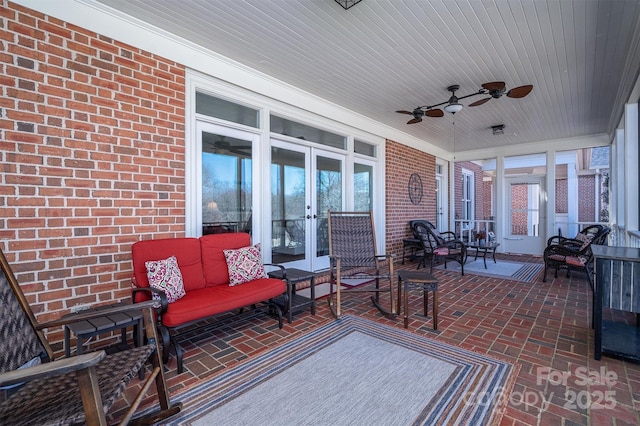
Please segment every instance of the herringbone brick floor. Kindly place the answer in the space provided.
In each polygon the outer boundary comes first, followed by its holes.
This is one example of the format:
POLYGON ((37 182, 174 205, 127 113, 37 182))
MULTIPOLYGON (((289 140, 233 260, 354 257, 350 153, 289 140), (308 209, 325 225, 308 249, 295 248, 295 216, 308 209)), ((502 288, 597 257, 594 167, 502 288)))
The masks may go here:
MULTIPOLYGON (((545 284, 541 276, 533 284, 467 274, 463 277, 458 273, 434 269, 434 274, 439 280, 439 307, 438 330, 433 330, 432 318, 422 316, 422 294, 417 290, 410 292, 410 331, 453 345, 511 362, 519 367, 513 390, 508 396, 508 404, 502 421, 504 425, 640 425, 640 364, 604 356, 598 361, 594 360, 594 332, 591 327, 591 290, 583 273, 573 273, 569 279, 562 271, 556 279, 551 272, 545 284)), ((320 299, 315 317, 307 310, 296 315, 293 322, 279 330, 275 319, 263 313, 226 317, 211 324, 210 330, 196 330, 185 344, 185 372, 177 376, 174 356, 169 360, 167 377, 172 394, 196 384, 246 359, 287 341, 333 319, 325 299, 320 299)), ((390 319, 383 317, 371 303, 367 295, 360 293, 343 298, 343 314, 360 316, 395 327, 403 328, 402 318, 390 319)), ((605 312, 617 320, 634 323, 635 316, 614 312, 605 312)), ((539 258, 517 256, 518 261, 542 262, 539 258)), ((416 265, 409 263, 396 268, 414 269, 416 265)), ((498 255, 498 261, 513 258, 498 255)), ((122 400, 117 403, 122 407, 127 403, 122 400)))

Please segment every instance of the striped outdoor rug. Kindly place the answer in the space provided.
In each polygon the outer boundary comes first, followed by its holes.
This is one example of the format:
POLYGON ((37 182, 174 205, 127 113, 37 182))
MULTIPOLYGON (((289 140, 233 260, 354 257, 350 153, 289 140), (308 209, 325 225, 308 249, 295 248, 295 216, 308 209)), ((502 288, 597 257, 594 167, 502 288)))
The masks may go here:
POLYGON ((513 365, 416 335, 404 330, 382 325, 356 317, 346 316, 248 361, 174 397, 184 403, 184 412, 170 424, 209 425, 215 424, 238 425, 481 425, 499 423, 505 403, 509 397, 515 370, 513 365))
MULTIPOLYGON (((489 257, 486 262, 487 268, 485 269, 483 260, 479 258, 475 261, 470 255, 464 266, 464 272, 471 274, 483 276, 501 278, 530 283, 536 282, 544 268, 543 264, 507 261, 498 259, 496 263, 489 257)), ((447 270, 458 272, 460 271, 460 265, 454 261, 447 261, 447 270)), ((444 264, 434 267, 434 269, 444 269, 444 264)))

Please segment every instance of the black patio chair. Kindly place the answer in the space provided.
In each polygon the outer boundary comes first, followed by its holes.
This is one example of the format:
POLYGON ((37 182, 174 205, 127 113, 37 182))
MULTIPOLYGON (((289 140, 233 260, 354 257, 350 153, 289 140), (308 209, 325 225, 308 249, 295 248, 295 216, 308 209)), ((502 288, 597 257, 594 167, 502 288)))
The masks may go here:
POLYGON ((548 245, 545 249, 543 255, 545 265, 543 278, 543 282, 546 282, 548 269, 553 268, 555 271, 554 277, 557 278, 559 269, 566 269, 568 278, 571 270, 578 270, 586 273, 591 287, 593 288, 591 244, 606 244, 611 229, 603 225, 592 225, 582 230, 574 239, 557 236, 551 237, 548 241, 548 245))
POLYGON ((159 341, 155 325, 153 309, 154 302, 133 305, 122 305, 115 308, 73 315, 45 323, 38 323, 4 255, 0 249, 0 300, 2 307, 0 318, 0 386, 3 390, 0 400, 0 425, 63 425, 74 424, 107 425, 106 413, 128 384, 145 365, 145 361, 151 361, 152 371, 141 387, 139 395, 135 398, 119 424, 137 423, 148 424, 161 421, 181 411, 181 404, 171 404, 165 380, 161 357, 155 343, 159 341), (146 337, 149 344, 108 355, 103 350, 53 361, 53 352, 43 333, 44 329, 58 327, 70 323, 133 310, 143 312, 146 337), (160 409, 137 419, 132 419, 146 392, 155 381, 160 409))
POLYGON ((434 228, 423 223, 419 222, 414 224, 414 233, 421 242, 424 256, 418 264, 417 269, 424 265, 425 269, 428 261, 431 271, 433 271, 433 266, 436 262, 440 261, 444 262, 445 270, 448 259, 458 262, 461 266, 461 272, 464 277, 464 265, 466 261, 467 251, 465 244, 460 240, 455 238, 455 234, 450 231, 440 232, 434 228))

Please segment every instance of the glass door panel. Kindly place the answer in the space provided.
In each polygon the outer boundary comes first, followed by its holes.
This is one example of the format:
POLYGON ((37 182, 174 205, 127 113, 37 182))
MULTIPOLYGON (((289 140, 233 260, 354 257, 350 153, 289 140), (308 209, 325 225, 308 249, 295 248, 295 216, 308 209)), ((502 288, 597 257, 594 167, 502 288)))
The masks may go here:
POLYGON ((309 212, 308 193, 308 156, 307 149, 295 150, 273 145, 271 152, 271 183, 272 263, 286 263, 306 260, 308 251, 307 237, 308 231, 307 226, 309 212))
POLYGON ((343 162, 342 158, 331 158, 323 155, 314 155, 315 170, 315 190, 316 210, 314 216, 316 223, 315 253, 316 253, 314 265, 319 268, 328 267, 329 244, 328 237, 328 221, 327 210, 342 211, 343 207, 343 162))
POLYGON ((252 141, 205 131, 200 133, 202 146, 202 182, 201 189, 202 235, 231 232, 252 232, 252 141))
POLYGON ((327 209, 338 211, 343 210, 344 156, 313 148, 277 140, 272 140, 271 157, 271 204, 272 262, 283 264, 290 268, 296 268, 313 271, 328 268, 328 232, 327 209))
POLYGON ((530 254, 541 254, 544 248, 544 239, 541 235, 541 215, 543 203, 542 179, 536 179, 530 178, 524 181, 513 178, 507 179, 507 193, 509 209, 507 235, 505 239, 505 250, 510 252, 530 254))

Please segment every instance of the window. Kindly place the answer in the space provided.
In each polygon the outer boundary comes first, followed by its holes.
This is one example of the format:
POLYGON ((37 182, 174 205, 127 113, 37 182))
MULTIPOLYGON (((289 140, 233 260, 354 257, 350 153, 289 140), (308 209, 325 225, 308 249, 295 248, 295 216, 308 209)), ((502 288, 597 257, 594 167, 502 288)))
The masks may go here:
POLYGON ((354 152, 357 154, 365 155, 371 157, 376 157, 376 146, 368 143, 357 140, 355 140, 354 143, 354 152))
POLYGON ((474 173, 464 169, 462 171, 462 186, 461 209, 461 218, 466 222, 463 222, 463 229, 468 229, 473 227, 474 215, 474 173))
POLYGON ((368 211, 372 209, 373 197, 373 166, 364 164, 354 163, 354 211, 368 211))
POLYGON ((259 127, 259 111, 251 108, 203 93, 196 92, 196 113, 205 115, 236 123, 245 125, 256 128, 259 127))
POLYGON ((271 114, 270 121, 271 132, 288 136, 294 137, 298 139, 315 142, 330 147, 342 149, 346 149, 346 145, 347 137, 333 133, 283 118, 271 114))

